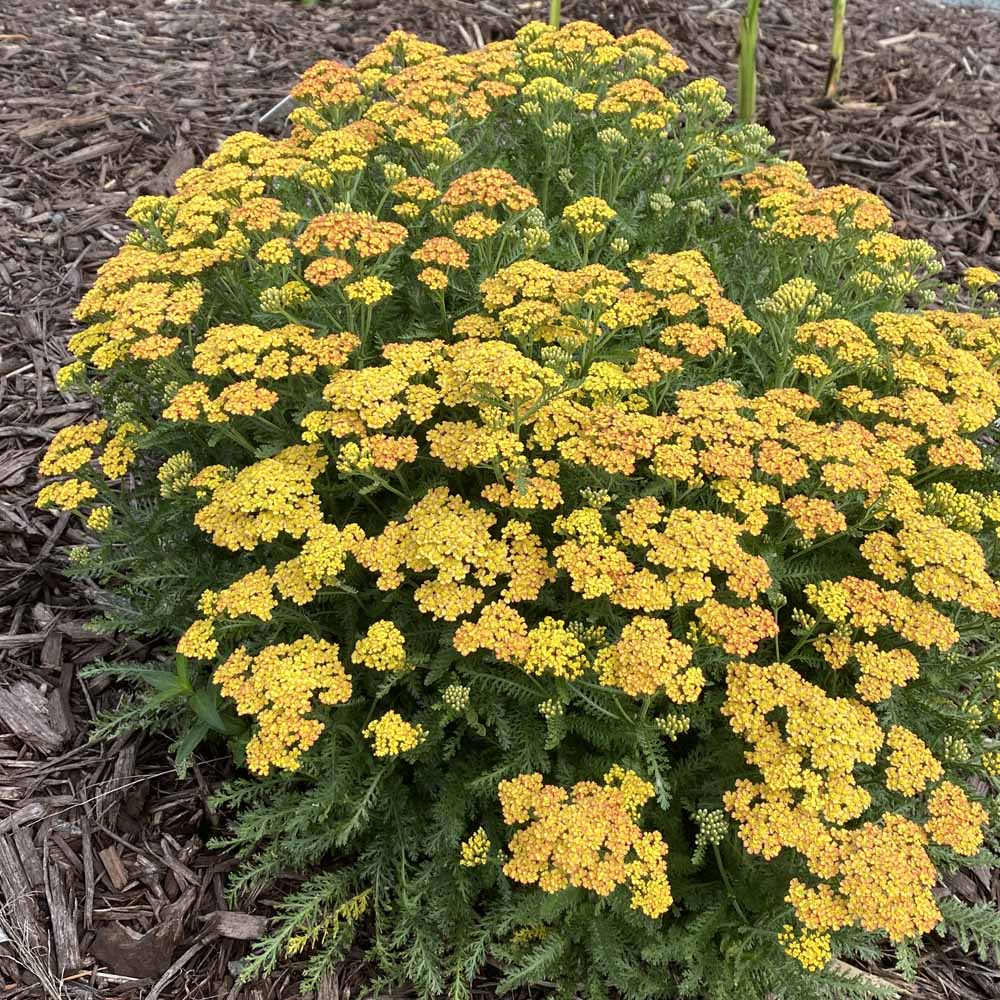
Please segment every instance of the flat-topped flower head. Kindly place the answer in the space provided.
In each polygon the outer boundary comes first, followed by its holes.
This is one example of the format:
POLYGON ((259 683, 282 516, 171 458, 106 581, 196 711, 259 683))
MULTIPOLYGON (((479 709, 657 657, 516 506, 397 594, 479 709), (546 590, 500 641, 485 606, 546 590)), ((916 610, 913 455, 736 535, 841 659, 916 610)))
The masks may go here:
POLYGON ((563 211, 563 218, 572 228, 582 236, 589 238, 599 235, 607 228, 607 224, 617 216, 615 210, 602 199, 597 197, 584 197, 567 206, 563 211))

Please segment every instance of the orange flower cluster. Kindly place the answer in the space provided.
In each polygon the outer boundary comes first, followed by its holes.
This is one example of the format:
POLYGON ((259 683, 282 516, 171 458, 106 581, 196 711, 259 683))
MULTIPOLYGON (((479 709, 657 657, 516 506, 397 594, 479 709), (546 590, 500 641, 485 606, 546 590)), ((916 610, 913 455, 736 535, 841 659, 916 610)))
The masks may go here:
POLYGON ((741 178, 726 182, 726 186, 736 197, 747 197, 760 213, 752 224, 773 240, 792 241, 807 239, 826 242, 837 239, 844 227, 865 234, 876 232, 891 225, 891 217, 885 204, 876 196, 845 185, 817 189, 808 180, 800 164, 793 163, 758 167, 741 178))
POLYGON ((545 892, 556 892, 570 884, 607 896, 621 885, 628 885, 632 907, 656 919, 673 904, 665 863, 667 846, 658 832, 643 832, 637 823, 640 807, 653 796, 653 788, 633 772, 616 766, 604 776, 604 785, 593 782, 578 782, 571 791, 544 784, 542 774, 525 775, 499 784, 499 796, 506 824, 528 824, 514 834, 510 842, 511 858, 504 867, 504 873, 517 882, 537 885, 545 892))
MULTIPOLYGON (((941 918, 931 891, 937 874, 926 852, 927 835, 962 854, 974 854, 981 844, 986 812, 948 781, 933 790, 928 806, 931 817, 923 827, 891 812, 858 828, 849 824, 866 812, 872 797, 854 778, 858 765, 873 765, 886 737, 873 712, 854 700, 831 698, 784 663, 763 667, 741 662, 729 668, 726 700, 722 709, 734 729, 751 744, 745 757, 761 773, 762 782, 740 781, 725 797, 726 808, 739 825, 739 837, 749 852, 773 859, 785 848, 800 854, 819 883, 811 888, 794 879, 788 895, 800 922, 810 931, 829 932, 857 923, 869 931, 884 931, 894 942, 931 930, 941 918), (769 719, 777 708, 783 713, 784 725, 769 719)), ((898 725, 888 732, 889 758, 885 786, 910 797, 941 777, 942 769, 921 739, 898 725)))

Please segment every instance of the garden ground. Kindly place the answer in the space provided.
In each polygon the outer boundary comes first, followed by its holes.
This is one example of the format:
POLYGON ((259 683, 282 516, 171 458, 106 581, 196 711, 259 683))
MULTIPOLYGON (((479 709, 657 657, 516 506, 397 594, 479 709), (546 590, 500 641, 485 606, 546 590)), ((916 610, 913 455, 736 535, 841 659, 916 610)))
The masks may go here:
MULTIPOLYGON (((226 760, 203 760, 183 782, 172 774, 162 738, 141 734, 109 744, 88 744, 88 726, 95 713, 121 697, 111 686, 78 678, 77 668, 101 656, 139 659, 156 654, 147 646, 95 636, 84 628, 97 596, 86 582, 65 579, 66 549, 85 540, 69 519, 34 510, 35 464, 46 442, 90 405, 55 390, 51 376, 65 360, 72 306, 125 233, 124 211, 136 194, 168 192, 177 176, 233 131, 257 128, 260 116, 284 96, 300 71, 319 58, 352 58, 398 26, 461 50, 510 34, 527 19, 545 15, 540 2, 425 0, 403 4, 360 0, 305 9, 275 0, 189 0, 86 2, 6 0, 0 27, 0 289, 0 578, 0 994, 4 997, 284 998, 297 995, 294 963, 268 983, 236 987, 237 965, 269 912, 268 898, 244 899, 232 913, 223 892, 230 860, 204 847, 219 823, 205 797, 227 769, 226 760), (62 984, 47 969, 70 969, 62 984)), ((1000 267, 1000 14, 910 1, 850 0, 843 96, 836 105, 819 101, 826 68, 827 6, 811 0, 765 1, 761 29, 761 119, 777 136, 779 149, 805 162, 815 180, 848 182, 883 195, 895 212, 900 232, 935 242, 950 267, 972 263, 1000 267)), ((599 20, 617 33, 650 26, 669 38, 697 71, 733 83, 738 2, 566 0, 564 16, 599 20)), ((997 997, 1000 970, 962 954, 953 942, 933 940, 918 982, 910 987, 884 969, 867 969, 906 996, 932 998, 997 997)), ((951 890, 969 901, 1000 901, 1000 882, 974 870, 952 880, 951 890)), ((365 973, 360 955, 323 988, 330 999, 356 993, 365 973)), ((477 987, 482 996, 492 993, 488 974, 477 987)))

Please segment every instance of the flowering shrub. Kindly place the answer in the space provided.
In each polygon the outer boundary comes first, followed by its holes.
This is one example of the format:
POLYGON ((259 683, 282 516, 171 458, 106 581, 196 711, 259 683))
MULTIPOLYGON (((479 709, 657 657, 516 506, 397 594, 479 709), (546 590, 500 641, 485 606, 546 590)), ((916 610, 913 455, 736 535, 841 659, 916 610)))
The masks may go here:
POLYGON ((309 877, 286 901, 248 973, 306 951, 313 982, 361 935, 387 977, 460 997, 489 955, 503 963, 507 988, 547 978, 592 996, 820 997, 869 989, 838 972, 833 956, 872 958, 886 941, 909 974, 924 934, 941 926, 984 948, 1000 940, 1000 917, 937 890, 941 875, 963 864, 992 866, 986 785, 1000 769, 996 733, 999 480, 987 429, 1000 409, 1000 328, 992 272, 974 267, 959 286, 941 285, 932 247, 896 236, 880 199, 850 187, 814 188, 799 165, 770 158, 764 129, 727 123, 730 107, 715 80, 676 81, 686 64, 649 30, 616 39, 592 23, 529 25, 514 38, 458 57, 397 32, 351 69, 324 61, 302 76, 289 138, 240 133, 178 180, 176 197, 140 197, 129 212, 138 227, 82 300, 61 387, 95 394, 104 417, 59 431, 42 465, 41 505, 81 511, 98 540, 75 561, 112 593, 106 626, 173 637, 177 662, 114 667, 152 686, 112 721, 173 728, 180 765, 212 733, 224 734, 247 773, 219 793, 244 864, 237 891, 294 869, 309 877))

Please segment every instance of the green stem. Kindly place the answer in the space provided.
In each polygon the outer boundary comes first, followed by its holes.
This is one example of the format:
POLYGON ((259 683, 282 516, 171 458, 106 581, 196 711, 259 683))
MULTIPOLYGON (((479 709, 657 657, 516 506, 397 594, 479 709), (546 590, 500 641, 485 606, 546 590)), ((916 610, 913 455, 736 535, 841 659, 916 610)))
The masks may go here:
POLYGON ((721 853, 717 844, 713 844, 713 850, 717 865, 728 894, 738 914, 744 921, 748 922, 746 915, 742 909, 736 897, 734 889, 725 866, 722 859, 721 853))
POLYGON ((405 493, 396 488, 381 476, 366 469, 362 475, 404 500, 412 503, 412 498, 405 493))
POLYGON ((833 18, 831 47, 828 73, 825 90, 825 98, 832 99, 836 94, 843 66, 844 52, 844 25, 846 6, 846 0, 832 0, 833 18))
POLYGON ((742 122, 750 122, 754 120, 756 112, 757 86, 756 57, 760 0, 748 0, 746 11, 740 20, 739 30, 738 77, 738 91, 739 116, 742 122))
POLYGON ((560 27, 561 17, 561 0, 550 0, 549 11, 549 22, 551 26, 557 29, 560 27))
POLYGON ((224 434, 232 440, 244 447, 250 454, 256 457, 256 449, 238 430, 226 423, 219 425, 224 434))
POLYGON ((586 695, 581 688, 583 686, 600 688, 604 693, 610 693, 601 685, 594 685, 584 681, 568 682, 574 693, 594 709, 610 718, 631 723, 635 721, 626 713, 616 698, 612 694, 612 699, 618 709, 619 714, 617 716, 586 695))
POLYGON ((812 641, 815 626, 808 631, 806 635, 802 636, 793 648, 782 658, 779 653, 778 661, 790 664, 795 657, 808 643, 812 641))
POLYGON ((498 250, 492 265, 491 270, 496 271, 499 267, 505 251, 510 229, 511 223, 508 219, 508 223, 504 226, 498 250))

